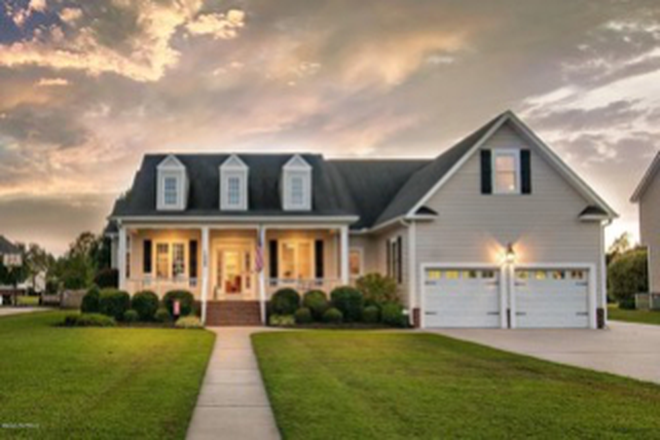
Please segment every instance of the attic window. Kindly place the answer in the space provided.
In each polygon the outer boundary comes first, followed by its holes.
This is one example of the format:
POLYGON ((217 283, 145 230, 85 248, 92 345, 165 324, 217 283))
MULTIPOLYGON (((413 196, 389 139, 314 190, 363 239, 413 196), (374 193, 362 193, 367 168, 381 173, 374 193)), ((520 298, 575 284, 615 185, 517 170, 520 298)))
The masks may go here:
POLYGON ((248 206, 248 167, 238 156, 232 155, 220 166, 220 206, 222 210, 247 210, 248 206))
POLYGON ((518 150, 495 150, 493 156, 493 184, 494 192, 498 194, 516 194, 520 193, 520 156, 518 150))

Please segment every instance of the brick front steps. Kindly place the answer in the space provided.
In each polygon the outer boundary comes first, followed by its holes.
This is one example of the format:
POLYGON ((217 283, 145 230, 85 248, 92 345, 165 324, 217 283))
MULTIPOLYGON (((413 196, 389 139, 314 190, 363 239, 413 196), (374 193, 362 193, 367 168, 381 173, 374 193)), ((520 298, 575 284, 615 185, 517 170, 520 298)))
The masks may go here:
POLYGON ((260 315, 260 306, 258 301, 233 301, 209 301, 207 304, 207 315, 206 326, 258 326, 262 325, 260 315))

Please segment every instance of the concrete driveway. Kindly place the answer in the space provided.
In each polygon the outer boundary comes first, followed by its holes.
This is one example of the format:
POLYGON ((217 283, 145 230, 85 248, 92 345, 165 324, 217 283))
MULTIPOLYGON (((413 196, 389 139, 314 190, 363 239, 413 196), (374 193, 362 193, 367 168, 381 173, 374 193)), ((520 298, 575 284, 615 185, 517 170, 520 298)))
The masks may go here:
POLYGON ((660 326, 636 324, 610 321, 609 328, 604 330, 540 329, 531 330, 451 329, 427 330, 432 333, 436 333, 493 347, 507 351, 531 356, 556 362, 630 377, 642 380, 660 383, 660 326))
POLYGON ((5 316, 17 315, 30 313, 43 311, 52 310, 52 309, 45 307, 16 307, 6 306, 4 307, 0 307, 0 317, 5 316))

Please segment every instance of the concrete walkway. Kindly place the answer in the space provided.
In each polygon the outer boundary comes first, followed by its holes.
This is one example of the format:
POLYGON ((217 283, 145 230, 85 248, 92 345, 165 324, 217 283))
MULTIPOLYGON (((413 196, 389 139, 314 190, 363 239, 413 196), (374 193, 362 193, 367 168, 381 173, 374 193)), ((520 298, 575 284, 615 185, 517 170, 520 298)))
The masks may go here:
POLYGON ((450 329, 432 330, 428 331, 459 339, 466 340, 508 351, 556 362, 630 377, 642 380, 660 383, 660 326, 638 324, 610 321, 608 330, 573 330, 569 329, 535 330, 450 329))
POLYGON ((54 310, 46 307, 21 307, 5 306, 0 308, 0 317, 5 316, 17 315, 30 313, 43 311, 54 310))
POLYGON ((208 329, 215 332, 217 337, 210 361, 187 434, 188 440, 227 438, 244 440, 255 439, 265 440, 279 439, 280 437, 252 347, 250 337, 251 333, 264 331, 264 327, 250 328, 233 328, 223 327, 208 329))

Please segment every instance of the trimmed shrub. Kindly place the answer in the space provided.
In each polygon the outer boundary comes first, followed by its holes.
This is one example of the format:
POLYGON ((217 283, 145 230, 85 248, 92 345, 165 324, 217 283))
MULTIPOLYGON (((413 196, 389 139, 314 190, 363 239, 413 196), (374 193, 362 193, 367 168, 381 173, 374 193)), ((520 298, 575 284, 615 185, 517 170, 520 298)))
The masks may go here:
POLYGON ((362 314, 362 318, 364 323, 374 324, 379 322, 380 316, 380 311, 378 307, 374 305, 364 307, 362 314))
POLYGON ((320 321, 322 318, 323 314, 330 306, 329 302, 326 295, 323 291, 317 290, 312 290, 305 293, 303 297, 302 303, 303 307, 310 309, 313 319, 320 321))
POLYGON ((116 325, 116 322, 114 318, 98 313, 84 313, 80 314, 73 314, 65 316, 63 325, 69 327, 112 327, 116 325))
POLYGON ((123 317, 123 321, 127 323, 134 323, 140 320, 139 315, 137 311, 133 309, 129 309, 124 313, 123 317))
POLYGON ((323 321, 327 323, 335 324, 342 323, 343 319, 343 315, 342 313, 339 309, 332 307, 327 310, 323 315, 323 321))
POLYGON ((285 315, 292 315, 300 306, 300 295, 296 290, 289 288, 283 288, 274 293, 271 299, 271 309, 274 314, 285 315))
POLYGON ((81 307, 81 313, 97 313, 100 311, 99 307, 100 291, 98 287, 94 286, 87 291, 82 300, 81 307))
POLYGON ((312 313, 310 309, 306 307, 301 307, 303 308, 300 308, 295 312, 294 317, 296 324, 308 324, 312 322, 313 322, 313 320, 312 313))
POLYGON ((649 292, 648 281, 647 251, 643 249, 635 249, 624 253, 614 258, 608 266, 607 271, 608 293, 621 304, 634 307, 634 296, 638 293, 645 293, 649 292))
POLYGON ((295 324, 295 319, 293 315, 282 315, 274 314, 269 317, 269 326, 290 326, 295 324))
POLYGON ((408 323, 407 318, 403 313, 403 309, 400 304, 392 303, 388 303, 383 305, 381 312, 381 317, 382 323, 394 327, 407 327, 408 323))
POLYGON ((132 308, 137 312, 140 320, 143 321, 152 321, 159 306, 159 300, 157 295, 151 291, 141 291, 134 294, 131 301, 132 308))
POLYGON ((400 303, 400 299, 397 290, 397 283, 393 278, 384 276, 378 273, 370 273, 361 277, 356 280, 356 287, 363 295, 366 304, 380 306, 385 303, 400 303))
POLYGON ((119 278, 117 269, 109 268, 105 268, 97 272, 94 278, 94 283, 102 289, 111 288, 118 288, 118 282, 119 278))
POLYGON ((180 316, 187 316, 192 314, 194 305, 194 298, 192 294, 188 291, 184 290, 173 290, 166 293, 163 299, 163 304, 167 309, 172 317, 174 314, 174 302, 178 300, 180 304, 180 316))
POLYGON ((623 299, 619 301, 618 306, 620 309, 627 310, 635 310, 636 308, 636 304, 634 296, 632 297, 623 299))
POLYGON ((113 317, 116 321, 122 321, 124 314, 130 307, 130 297, 127 292, 114 289, 105 289, 100 292, 99 303, 99 310, 102 314, 113 317))
POLYGON ((364 307, 364 299, 361 293, 355 288, 348 286, 342 286, 334 289, 331 294, 331 301, 333 306, 341 311, 345 322, 356 322, 360 321, 363 307, 364 307))
POLYGON ((159 322, 163 323, 167 323, 171 321, 172 317, 170 313, 167 308, 163 307, 159 307, 154 316, 154 319, 159 322))
POLYGON ((186 316, 178 319, 175 324, 175 328, 188 329, 203 329, 203 325, 200 319, 196 316, 186 316))

